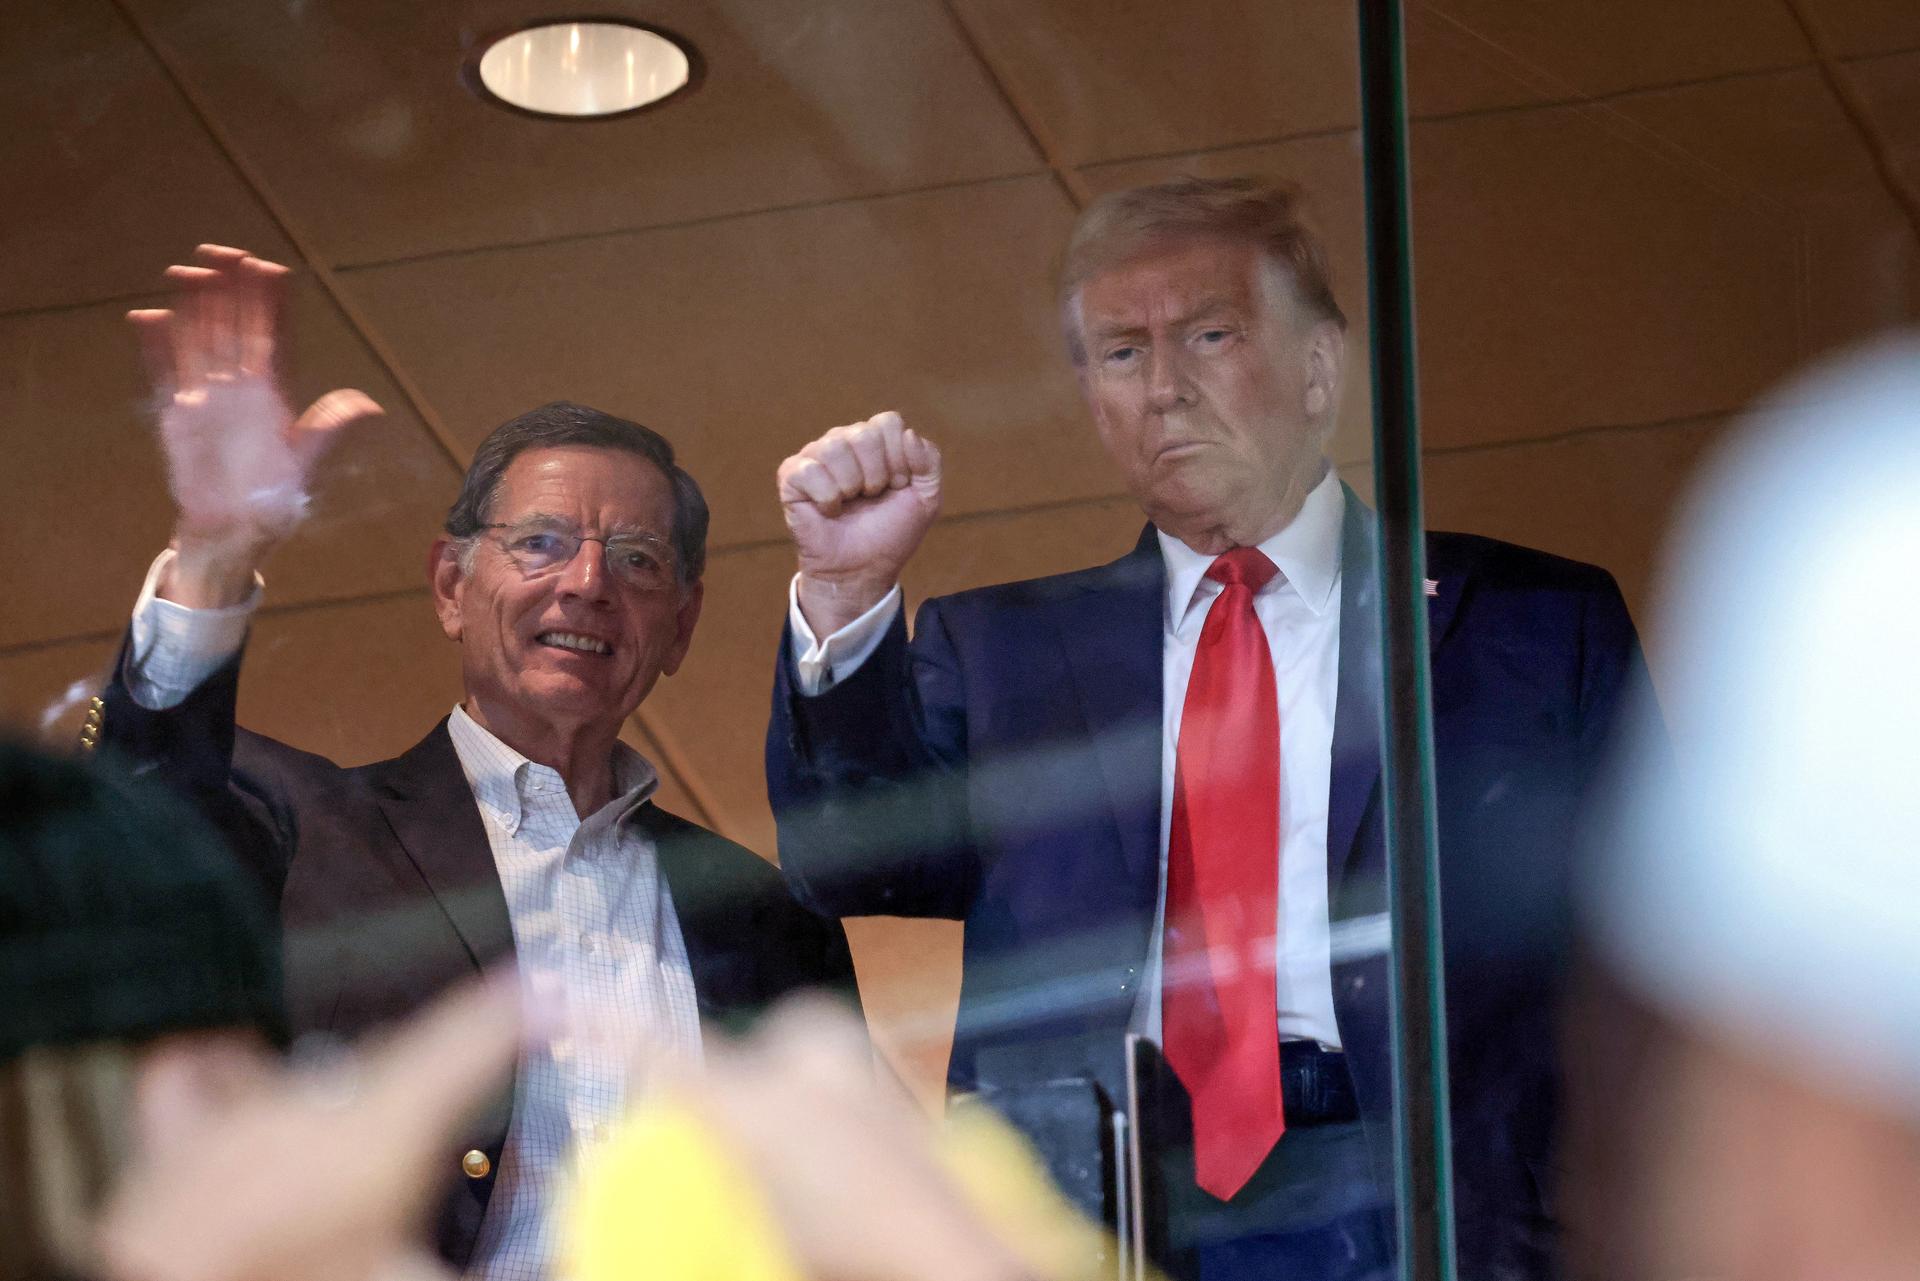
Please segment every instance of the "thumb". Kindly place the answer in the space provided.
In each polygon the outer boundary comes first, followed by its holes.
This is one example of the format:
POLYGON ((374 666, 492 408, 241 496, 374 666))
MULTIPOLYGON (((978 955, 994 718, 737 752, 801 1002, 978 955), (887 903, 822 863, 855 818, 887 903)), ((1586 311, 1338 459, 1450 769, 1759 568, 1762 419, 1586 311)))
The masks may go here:
POLYGON ((303 472, 308 472, 344 429, 360 421, 384 415, 384 410, 367 395, 355 389, 339 389, 326 394, 309 406, 292 424, 289 433, 289 444, 300 462, 303 472))

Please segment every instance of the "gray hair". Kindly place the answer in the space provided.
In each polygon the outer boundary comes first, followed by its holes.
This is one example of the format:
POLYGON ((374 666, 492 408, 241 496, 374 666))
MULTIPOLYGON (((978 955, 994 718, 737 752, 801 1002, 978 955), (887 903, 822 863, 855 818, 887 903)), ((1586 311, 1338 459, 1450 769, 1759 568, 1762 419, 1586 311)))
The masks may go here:
POLYGON ((475 539, 490 521, 492 506, 502 478, 516 456, 530 449, 580 447, 619 450, 638 455, 653 463, 669 479, 674 507, 671 536, 677 576, 683 587, 700 579, 704 569, 710 510, 693 477, 676 463, 674 447, 661 435, 643 425, 576 403, 557 400, 524 413, 498 426, 481 442, 465 475, 460 492, 447 514, 443 530, 458 542, 461 572, 470 573, 475 539))

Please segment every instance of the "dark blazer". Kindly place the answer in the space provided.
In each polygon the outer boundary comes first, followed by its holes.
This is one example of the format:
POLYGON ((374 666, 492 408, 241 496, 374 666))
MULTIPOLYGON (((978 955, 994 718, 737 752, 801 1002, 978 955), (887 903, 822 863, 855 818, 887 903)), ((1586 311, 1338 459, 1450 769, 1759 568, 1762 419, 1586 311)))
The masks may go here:
MULTIPOLYGON (((784 870, 798 897, 822 913, 937 916, 965 920, 962 992, 949 1080, 957 1088, 1014 1086, 1085 1073, 1124 1099, 1123 1042, 1148 954, 1158 891, 1165 571, 1151 525, 1131 554, 1103 567, 932 599, 921 607, 911 643, 900 619, 866 665, 818 697, 799 697, 784 645, 766 754, 784 870)), ((1644 677, 1634 632, 1619 592, 1605 571, 1484 538, 1436 533, 1428 537, 1429 616, 1459 1253, 1464 1277, 1551 1276, 1555 1008, 1577 819, 1624 692, 1644 677)), ((1386 907, 1380 760, 1381 690, 1373 516, 1349 492, 1343 532, 1340 655, 1327 839, 1336 1015, 1368 1129, 1388 1152, 1391 1082, 1388 974, 1379 917, 1386 907), (1365 939, 1370 918, 1380 945, 1342 959, 1342 938, 1365 939)))
MULTIPOLYGON (((234 726, 238 655, 175 709, 153 712, 134 702, 124 681, 124 658, 103 698, 100 743, 142 772, 157 773, 213 819, 278 904, 285 934, 288 1005, 294 1030, 350 1037, 414 1010, 451 984, 514 954, 507 906, 484 826, 443 720, 419 744, 397 758, 350 769, 234 726)), ((824 986, 858 1005, 844 931, 795 905, 775 869, 749 851, 648 802, 631 819, 653 837, 686 944, 702 1019, 735 1030, 774 1000, 796 989, 824 986)), ((508 1094, 446 1156, 450 1196, 437 1226, 437 1245, 454 1267, 466 1265, 491 1191, 511 1112, 508 1094), (470 1148, 486 1152, 491 1169, 481 1178, 464 1177, 460 1161, 470 1148)))

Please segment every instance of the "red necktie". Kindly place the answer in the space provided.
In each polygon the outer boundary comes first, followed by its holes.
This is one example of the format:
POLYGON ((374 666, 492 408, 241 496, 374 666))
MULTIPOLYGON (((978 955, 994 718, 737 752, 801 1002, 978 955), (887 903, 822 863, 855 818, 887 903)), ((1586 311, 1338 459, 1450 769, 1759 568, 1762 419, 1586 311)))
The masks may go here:
POLYGON ((1278 570, 1255 548, 1237 548, 1216 558, 1206 575, 1224 585, 1207 614, 1196 651, 1178 738, 1168 857, 1162 1020, 1165 1056, 1191 1097, 1197 1184, 1223 1201, 1243 1187, 1284 1131, 1276 1015, 1275 960, 1279 824, 1279 723, 1275 679, 1267 637, 1254 611, 1253 596, 1278 570))

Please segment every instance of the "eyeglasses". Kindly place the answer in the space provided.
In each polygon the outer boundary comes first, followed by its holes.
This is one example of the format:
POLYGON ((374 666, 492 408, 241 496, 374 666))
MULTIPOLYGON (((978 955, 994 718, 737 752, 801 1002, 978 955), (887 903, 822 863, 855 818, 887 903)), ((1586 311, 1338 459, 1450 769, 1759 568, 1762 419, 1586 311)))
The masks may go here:
POLYGON ((597 542, 604 546, 604 563, 610 573, 626 587, 644 591, 661 590, 675 584, 673 551, 666 541, 649 534, 619 534, 604 538, 580 535, 535 518, 513 524, 491 523, 480 528, 507 531, 496 539, 506 553, 528 578, 540 577, 560 571, 577 557, 583 543, 597 542))

